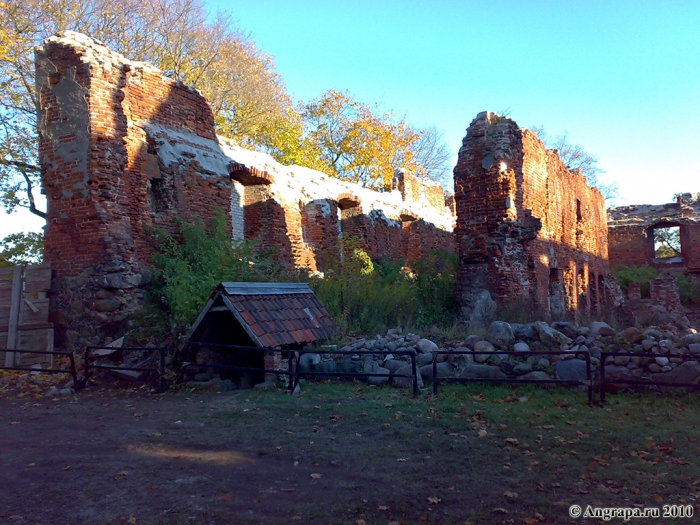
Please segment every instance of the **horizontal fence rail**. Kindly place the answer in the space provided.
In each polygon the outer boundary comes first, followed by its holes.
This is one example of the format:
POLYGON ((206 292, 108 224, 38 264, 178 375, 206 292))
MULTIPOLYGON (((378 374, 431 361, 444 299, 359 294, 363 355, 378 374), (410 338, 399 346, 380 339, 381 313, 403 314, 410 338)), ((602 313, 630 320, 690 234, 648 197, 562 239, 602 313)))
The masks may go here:
MULTIPOLYGON (((248 371, 266 374, 274 374, 278 376, 289 374, 287 389, 293 389, 292 374, 292 363, 289 359, 287 370, 271 369, 247 366, 218 364, 187 362, 183 362, 181 369, 176 382, 180 382, 185 371, 191 367, 202 367, 233 371, 248 371)), ((255 347, 240 345, 218 343, 196 342, 188 342, 184 349, 192 346, 197 347, 205 347, 216 348, 224 350, 237 350, 252 351, 266 353, 292 353, 294 350, 282 350, 278 348, 266 347, 255 347)))
POLYGON ((350 377, 355 378, 378 377, 389 377, 390 382, 392 378, 411 378, 413 383, 413 396, 417 397, 419 393, 417 377, 416 352, 409 350, 399 351, 401 350, 392 351, 366 350, 362 351, 344 352, 329 350, 295 350, 298 356, 290 357, 290 363, 294 357, 299 360, 303 354, 320 354, 348 356, 361 355, 406 355, 410 357, 412 370, 412 375, 389 373, 339 372, 301 372, 298 366, 295 367, 294 376, 295 380, 292 389, 295 389, 301 377, 350 377))
POLYGON ((606 377, 605 366, 608 357, 623 356, 653 358, 664 357, 669 359, 674 358, 679 358, 685 361, 696 361, 700 362, 700 354, 667 354, 663 355, 659 354, 631 352, 601 352, 600 379, 600 400, 601 404, 605 402, 605 386, 612 384, 622 384, 644 386, 661 386, 669 388, 683 388, 700 389, 700 384, 694 383, 681 383, 665 381, 656 381, 649 379, 611 379, 606 377))
POLYGON ((50 368, 36 368, 17 366, 0 366, 0 370, 7 370, 28 371, 38 373, 52 373, 50 374, 63 373, 70 374, 72 377, 75 390, 80 387, 78 383, 77 374, 74 357, 72 352, 62 351, 55 351, 23 350, 0 348, 0 352, 24 353, 57 356, 65 356, 69 358, 70 365, 70 369, 50 368))
POLYGON ((495 350, 493 351, 441 351, 433 352, 433 359, 432 363, 433 371, 433 394, 438 395, 438 383, 443 382, 447 383, 452 382, 464 383, 481 382, 523 384, 551 384, 574 385, 586 385, 588 392, 588 400, 589 404, 593 403, 593 397, 594 387, 592 377, 592 370, 589 351, 530 351, 520 352, 495 350), (524 380, 516 378, 464 378, 438 377, 437 370, 437 359, 438 355, 478 355, 501 356, 558 355, 582 355, 586 363, 586 381, 576 380, 548 379, 528 379, 524 380))
POLYGON ((99 346, 88 346, 85 351, 84 366, 84 385, 88 386, 90 369, 95 369, 125 371, 154 372, 158 374, 159 378, 159 385, 156 392, 164 392, 167 388, 165 380, 165 348, 161 347, 121 347, 99 346), (111 350, 117 352, 156 351, 159 355, 159 362, 157 367, 140 367, 134 366, 128 367, 115 365, 95 364, 90 363, 91 357, 95 358, 98 356, 90 356, 91 350, 111 350))

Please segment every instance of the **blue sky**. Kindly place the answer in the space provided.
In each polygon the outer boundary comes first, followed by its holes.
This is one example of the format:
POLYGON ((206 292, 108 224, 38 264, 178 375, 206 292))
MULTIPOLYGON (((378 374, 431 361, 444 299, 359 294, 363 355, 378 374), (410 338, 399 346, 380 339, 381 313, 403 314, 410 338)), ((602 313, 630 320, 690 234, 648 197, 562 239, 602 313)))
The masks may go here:
MULTIPOLYGON (((370 1, 270 0, 206 1, 210 10, 228 9, 262 49, 274 57, 278 70, 286 82, 288 91, 296 100, 307 101, 329 89, 348 90, 361 102, 377 103, 416 126, 437 126, 455 155, 469 124, 479 111, 505 111, 523 127, 544 126, 551 137, 568 131, 570 140, 598 157, 604 180, 617 182, 621 191, 617 205, 672 202, 674 192, 700 192, 700 164, 695 154, 698 150, 700 113, 700 1, 504 1, 370 1)), ((42 223, 26 214, 1 215, 0 238, 11 232, 37 230, 42 223)))
POLYGON ((568 131, 570 140, 596 156, 606 173, 602 178, 616 181, 621 189, 618 204, 671 202, 674 193, 700 190, 700 166, 693 160, 700 134, 696 129, 700 118, 700 2, 624 1, 435 1, 426 2, 374 1, 220 1, 208 0, 208 7, 229 9, 262 48, 273 57, 291 95, 303 101, 318 96, 328 88, 348 90, 365 103, 379 102, 383 107, 419 126, 437 125, 456 156, 467 127, 479 111, 505 111, 523 127, 544 126, 551 137, 568 131))

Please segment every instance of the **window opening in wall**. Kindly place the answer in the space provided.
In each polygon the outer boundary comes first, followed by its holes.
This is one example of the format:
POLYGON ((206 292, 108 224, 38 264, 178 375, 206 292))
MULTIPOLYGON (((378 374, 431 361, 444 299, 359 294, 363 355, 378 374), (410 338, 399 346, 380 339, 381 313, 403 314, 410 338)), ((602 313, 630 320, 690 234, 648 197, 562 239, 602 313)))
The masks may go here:
POLYGON ((682 252, 680 238, 680 226, 671 226, 669 227, 658 227, 653 229, 652 231, 654 246, 654 254, 655 258, 660 258, 665 259, 669 258, 682 257, 682 252))
POLYGON ((149 199, 152 211, 159 213, 167 211, 168 207, 168 193, 166 185, 163 178, 152 178, 150 181, 150 192, 149 199))
POLYGON ((598 275, 598 286, 599 300, 600 304, 605 304, 608 298, 607 294, 607 290, 605 284, 605 279, 604 275, 598 275))
POLYGON ((651 282, 649 281, 641 281, 640 284, 640 297, 643 299, 650 299, 651 297, 651 282))
POLYGON ((576 201, 576 221, 581 223, 582 219, 582 215, 581 202, 578 198, 576 201))
POLYGON ((588 286, 590 299, 591 307, 599 310, 600 305, 599 302, 597 286, 597 280, 595 274, 589 275, 589 281, 588 286))

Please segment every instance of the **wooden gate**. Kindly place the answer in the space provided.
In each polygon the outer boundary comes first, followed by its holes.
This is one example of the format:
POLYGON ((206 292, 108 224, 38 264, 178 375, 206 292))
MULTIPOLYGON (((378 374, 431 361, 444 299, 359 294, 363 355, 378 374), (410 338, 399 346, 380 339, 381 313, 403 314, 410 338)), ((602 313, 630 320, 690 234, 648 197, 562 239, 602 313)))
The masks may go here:
POLYGON ((20 350, 38 350, 53 351, 54 332, 53 325, 48 322, 49 304, 48 294, 51 283, 51 266, 45 265, 18 266, 7 268, 0 268, 0 348, 19 350, 20 352, 0 352, 0 364, 7 366, 25 366, 44 362, 52 364, 53 356, 22 354, 20 350))

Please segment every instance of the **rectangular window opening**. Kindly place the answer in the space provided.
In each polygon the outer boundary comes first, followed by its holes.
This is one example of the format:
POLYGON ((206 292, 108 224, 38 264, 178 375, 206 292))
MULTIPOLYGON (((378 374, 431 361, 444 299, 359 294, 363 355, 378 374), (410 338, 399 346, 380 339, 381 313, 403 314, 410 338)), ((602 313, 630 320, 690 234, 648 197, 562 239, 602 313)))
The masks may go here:
POLYGON ((668 227, 657 227, 652 230, 654 245, 654 257, 660 259, 666 259, 682 257, 682 250, 680 238, 680 226, 670 226, 668 227))

